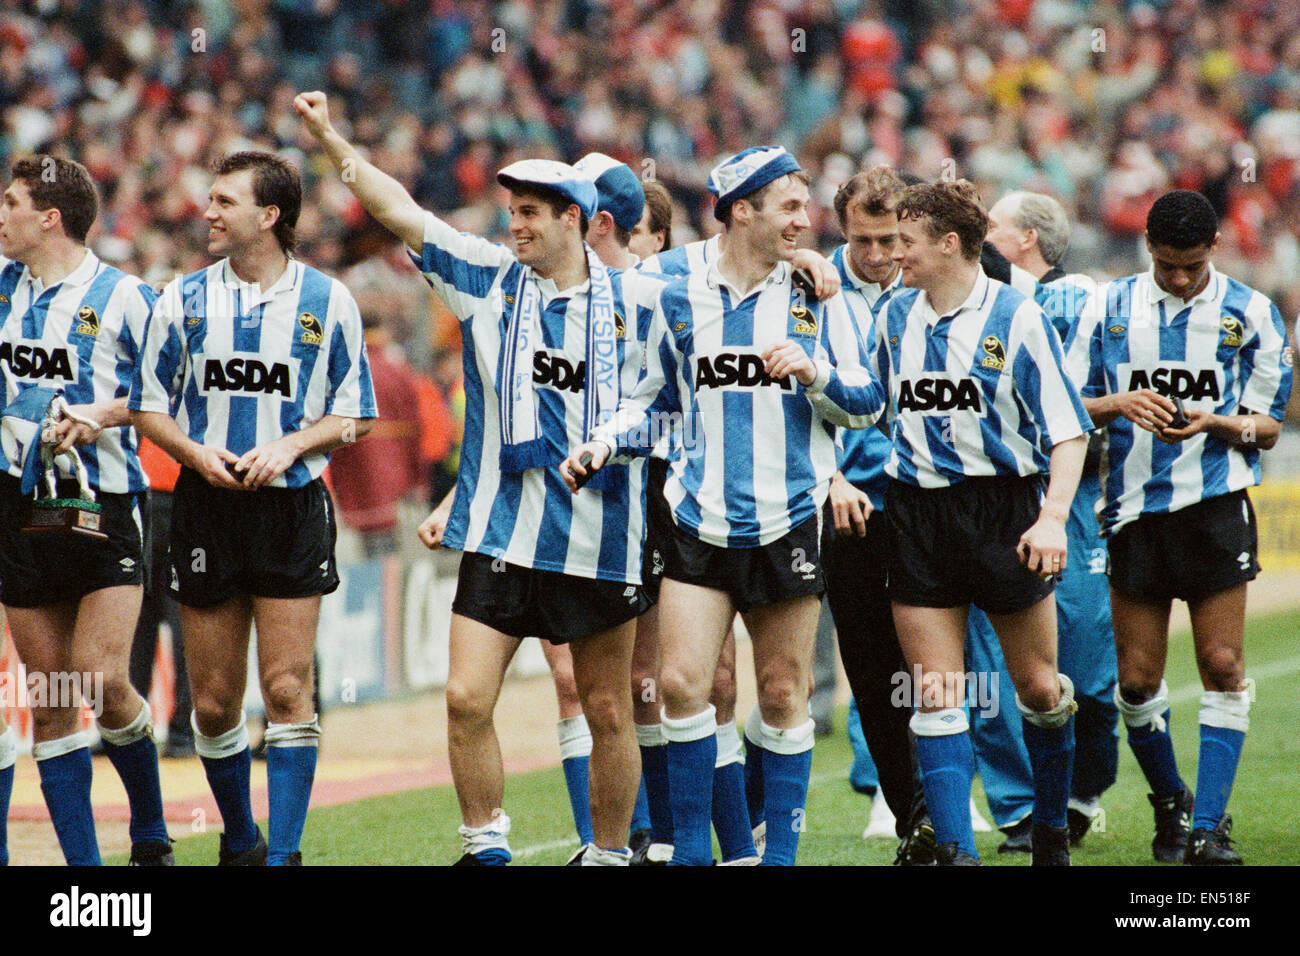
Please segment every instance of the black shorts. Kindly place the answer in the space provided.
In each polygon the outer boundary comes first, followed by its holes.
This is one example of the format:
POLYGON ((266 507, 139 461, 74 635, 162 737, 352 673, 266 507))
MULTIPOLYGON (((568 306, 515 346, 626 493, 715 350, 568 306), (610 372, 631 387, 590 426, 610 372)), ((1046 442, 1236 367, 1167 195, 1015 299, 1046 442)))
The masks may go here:
POLYGON ((665 577, 691 584, 726 592, 736 610, 743 613, 757 606, 772 604, 803 596, 820 597, 825 589, 825 580, 820 558, 821 511, 767 546, 725 548, 714 546, 688 534, 673 524, 673 545, 666 559, 665 577))
MULTIPOLYGON (((21 494, 19 479, 0 474, 0 602, 11 607, 40 607, 68 601, 78 601, 92 591, 123 585, 141 585, 143 578, 143 558, 140 514, 135 494, 96 493, 96 499, 102 508, 100 530, 109 535, 106 541, 74 533, 23 533, 20 529, 28 522, 32 498, 21 494)), ((59 494, 79 498, 75 482, 60 482, 59 494)))
POLYGON ((973 477, 944 488, 924 489, 892 479, 886 491, 885 511, 890 535, 890 556, 887 588, 891 601, 908 606, 945 608, 975 605, 989 614, 1010 614, 1032 606, 1054 590, 1054 580, 1044 580, 1023 565, 1016 550, 1021 536, 1037 521, 1041 506, 1042 481, 1039 477, 973 477))
POLYGON ((334 552, 336 533, 334 510, 323 481, 319 479, 299 488, 265 487, 255 491, 236 491, 213 487, 196 472, 185 467, 181 472, 174 491, 169 560, 172 568, 171 590, 182 605, 198 608, 214 607, 239 594, 275 598, 298 598, 328 594, 337 589, 339 581, 334 552))
POLYGON ((1241 490, 1208 499, 1170 513, 1145 514, 1124 526, 1108 540, 1108 570, 1111 586, 1122 592, 1138 597, 1162 600, 1192 600, 1254 579, 1259 571, 1256 517, 1246 490, 1241 490))
POLYGON ((555 572, 525 568, 485 554, 466 551, 462 557, 452 611, 515 638, 538 637, 555 644, 562 644, 609 630, 637 617, 652 605, 640 586, 620 582, 585 578, 555 572))
POLYGON ((668 462, 652 457, 648 462, 646 482, 645 526, 646 530, 642 574, 643 586, 653 605, 658 599, 661 582, 667 562, 666 555, 674 540, 673 532, 674 526, 670 507, 664 495, 664 487, 670 467, 668 462))

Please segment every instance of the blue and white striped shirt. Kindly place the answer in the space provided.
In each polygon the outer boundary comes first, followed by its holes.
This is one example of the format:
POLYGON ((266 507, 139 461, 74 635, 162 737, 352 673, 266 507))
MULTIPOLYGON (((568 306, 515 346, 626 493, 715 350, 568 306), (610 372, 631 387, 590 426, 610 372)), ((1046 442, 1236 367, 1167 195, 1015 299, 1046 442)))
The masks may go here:
MULTIPOLYGON (((455 230, 431 214, 426 214, 423 250, 411 258, 461 323, 466 419, 456 491, 443 542, 446 547, 500 557, 509 564, 581 577, 640 584, 641 580, 645 467, 641 461, 627 468, 626 494, 586 487, 571 495, 556 466, 590 436, 583 434, 589 283, 560 291, 551 279, 537 279, 543 348, 532 357, 539 433, 549 444, 553 465, 506 474, 499 469, 502 349, 521 270, 525 269, 508 248, 455 230)), ((666 280, 638 272, 608 269, 613 292, 621 392, 630 388, 640 376, 643 349, 636 330, 648 328, 650 310, 666 280)))
POLYGON ((885 394, 866 369, 864 349, 842 296, 804 306, 788 263, 781 263, 754 289, 742 297, 723 277, 715 264, 676 279, 662 291, 646 345, 646 371, 634 392, 621 403, 618 415, 595 432, 622 456, 648 454, 647 425, 666 416, 680 417, 682 452, 674 458, 664 491, 678 528, 717 547, 754 547, 768 544, 819 513, 836 467, 834 424, 865 427, 883 410, 885 394), (775 381, 764 373, 761 352, 786 338, 798 342, 816 362, 819 374, 807 389, 790 376, 775 381))
POLYGON ((721 233, 704 240, 696 241, 651 255, 638 264, 637 270, 669 276, 682 276, 694 271, 704 270, 717 261, 721 251, 721 233))
MULTIPOLYGON (((360 315, 353 297, 340 281, 293 259, 270 289, 242 281, 224 260, 168 283, 155 307, 128 405, 134 410, 173 414, 183 432, 194 442, 240 454, 306 428, 330 414, 351 418, 378 417, 364 345, 360 315)), ((320 476, 328 461, 328 454, 305 455, 269 484, 276 487, 302 487, 320 476)))
POLYGON ((923 488, 944 487, 977 476, 1025 476, 1048 473, 1051 447, 1091 430, 1092 425, 1076 389, 1063 372, 1060 341, 1040 308, 1018 291, 979 272, 969 296, 957 309, 940 317, 923 291, 908 287, 893 293, 878 324, 873 368, 891 392, 893 448, 886 470, 892 477, 923 488))
MULTIPOLYGON (((1109 282, 1094 295, 1067 347, 1067 368, 1086 398, 1150 388, 1166 396, 1178 396, 1187 408, 1229 416, 1247 410, 1283 420, 1292 379, 1285 328, 1277 308, 1262 294, 1210 267, 1207 286, 1188 303, 1160 289, 1151 271, 1109 282)), ((1259 450, 1233 444, 1204 432, 1176 444, 1168 444, 1119 416, 1108 427, 1103 466, 1103 507, 1100 516, 1103 535, 1110 535, 1142 514, 1172 512, 1203 500, 1259 484, 1261 478, 1259 450)))
MULTIPOLYGON (((880 510, 884 504, 884 494, 888 481, 885 466, 892 448, 892 441, 880 428, 871 427, 863 429, 837 429, 838 467, 844 478, 868 496, 873 509, 880 510)), ((893 293, 901 288, 901 268, 892 281, 885 287, 860 277, 853 271, 847 243, 833 251, 829 259, 839 273, 842 293, 864 343, 874 342, 876 335, 874 324, 893 293)))
MULTIPOLYGON (((127 397, 155 294, 145 283, 103 262, 88 249, 82 262, 60 282, 45 288, 22 263, 0 257, 0 370, 5 382, 5 404, 12 402, 23 389, 35 386, 61 389, 67 402, 74 405, 110 401, 127 397)), ((107 493, 136 493, 149 486, 138 459, 136 435, 130 426, 104 429, 96 443, 77 447, 92 487, 107 493)), ((21 463, 6 463, 7 473, 21 478, 21 463)))

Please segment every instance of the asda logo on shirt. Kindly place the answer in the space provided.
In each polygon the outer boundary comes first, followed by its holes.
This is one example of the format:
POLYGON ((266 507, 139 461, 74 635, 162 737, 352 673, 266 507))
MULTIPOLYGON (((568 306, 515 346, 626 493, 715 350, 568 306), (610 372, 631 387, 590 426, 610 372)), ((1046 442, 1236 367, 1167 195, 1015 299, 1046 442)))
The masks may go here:
POLYGON ((535 384, 542 387, 548 387, 577 394, 582 391, 586 381, 586 360, 580 360, 575 368, 564 356, 540 350, 534 354, 533 373, 532 377, 535 384))
POLYGON ((1166 361, 1155 367, 1137 367, 1129 363, 1117 365, 1117 380, 1121 391, 1130 391, 1150 389, 1165 397, 1193 401, 1211 400, 1215 405, 1220 402, 1222 395, 1222 370, 1191 365, 1181 361, 1166 361))
POLYGON ((972 378, 966 377, 955 379, 937 376, 901 379, 897 404, 899 413, 907 411, 925 414, 944 414, 954 411, 970 411, 983 414, 983 399, 979 386, 972 378))
POLYGON ((240 394, 254 397, 274 396, 291 401, 295 400, 296 368, 285 362, 269 362, 258 356, 238 353, 230 358, 208 357, 202 360, 199 390, 202 395, 223 394, 240 394))
POLYGON ((710 355, 701 355, 696 358, 695 387, 697 391, 708 389, 749 390, 772 387, 788 392, 794 392, 794 381, 790 375, 775 379, 766 374, 762 358, 755 351, 723 351, 710 355))
POLYGON ((71 349, 66 346, 46 347, 39 343, 21 342, 15 343, 5 342, 0 344, 0 362, 13 378, 26 381, 39 382, 58 381, 71 384, 77 381, 74 370, 76 366, 71 349))

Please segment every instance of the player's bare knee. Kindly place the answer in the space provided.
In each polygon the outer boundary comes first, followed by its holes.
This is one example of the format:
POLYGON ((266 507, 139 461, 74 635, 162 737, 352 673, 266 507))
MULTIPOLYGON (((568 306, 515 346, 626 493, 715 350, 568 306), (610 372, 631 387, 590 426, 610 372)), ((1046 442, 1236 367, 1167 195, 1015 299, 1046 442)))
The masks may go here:
POLYGON ((737 687, 734 670, 720 665, 715 674, 711 694, 711 699, 716 705, 720 703, 729 703, 734 707, 737 694, 737 687))
POLYGON ((683 707, 693 707, 698 710, 698 704, 707 698, 709 687, 709 675, 702 667, 691 665, 665 664, 661 670, 659 681, 659 687, 665 706, 677 711, 683 707))
POLYGON ((238 720, 241 709, 242 702, 227 695, 218 695, 207 692, 195 694, 193 698, 193 721, 199 732, 210 737, 215 737, 229 730, 238 720))
POLYGON ((1048 672, 1032 675, 1017 692, 1020 699, 1026 707, 1037 712, 1046 712, 1056 707, 1060 699, 1061 691, 1056 672, 1048 672))
POLYGON ((1198 664, 1206 690, 1233 692, 1240 690, 1244 669, 1243 656, 1234 648, 1211 648, 1205 653, 1198 656, 1198 664))
POLYGON ((805 682, 795 679, 794 675, 787 672, 768 672, 759 674, 757 692, 759 705, 765 721, 771 723, 775 720, 785 721, 785 719, 802 712, 800 708, 806 709, 808 696, 805 682))
POLYGON ((308 674, 304 674, 293 671, 283 671, 268 677, 262 689, 268 714, 272 719, 279 721, 294 719, 306 708, 306 713, 310 715, 312 690, 308 674))
POLYGON ((49 740, 58 739, 74 733, 79 729, 79 710, 73 707, 33 707, 31 711, 34 740, 49 740))
POLYGON ((488 697, 458 681, 451 681, 446 685, 445 694, 449 725, 466 728, 489 722, 492 716, 492 710, 488 697))
POLYGON ((621 693, 600 691, 589 694, 583 704, 583 712, 587 719, 588 725, 594 737, 611 737, 630 731, 632 719, 630 702, 625 699, 621 693))

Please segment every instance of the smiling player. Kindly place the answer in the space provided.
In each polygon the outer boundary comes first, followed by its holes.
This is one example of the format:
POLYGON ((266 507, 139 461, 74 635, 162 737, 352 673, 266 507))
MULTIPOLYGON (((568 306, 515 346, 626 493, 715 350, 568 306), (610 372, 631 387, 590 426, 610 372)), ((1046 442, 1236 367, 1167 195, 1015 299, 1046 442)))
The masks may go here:
POLYGON ((1249 698, 1244 685, 1243 634, 1247 584, 1259 572, 1255 518, 1246 489, 1261 482, 1260 452, 1277 442, 1291 386, 1291 366, 1285 328, 1278 310, 1264 295, 1216 271, 1210 262, 1218 241, 1217 218, 1207 198, 1180 189, 1161 196, 1148 213, 1146 243, 1153 260, 1151 271, 1111 282, 1094 297, 1068 347, 1068 363, 1095 423, 1109 428, 1103 468, 1101 527, 1109 542, 1110 593, 1119 671, 1116 699, 1134 753, 1150 785, 1155 819, 1154 855, 1157 860, 1202 865, 1241 864, 1229 837, 1232 821, 1226 810, 1249 721, 1249 698), (1178 773, 1170 734, 1168 689, 1164 681, 1171 602, 1175 597, 1188 603, 1201 682, 1200 747, 1195 798, 1178 773))

